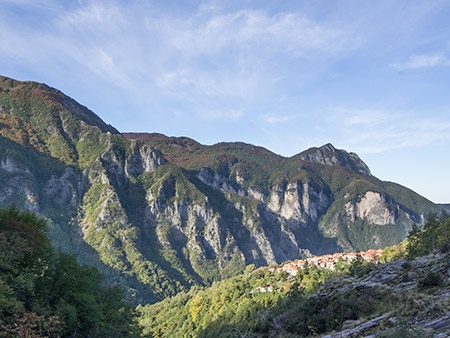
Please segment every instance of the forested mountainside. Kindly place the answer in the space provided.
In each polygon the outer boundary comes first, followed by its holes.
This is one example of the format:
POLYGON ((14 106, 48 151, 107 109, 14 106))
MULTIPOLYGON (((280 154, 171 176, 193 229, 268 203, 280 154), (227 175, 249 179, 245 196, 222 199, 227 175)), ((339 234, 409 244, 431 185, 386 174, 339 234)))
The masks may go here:
POLYGON ((95 269, 79 265, 76 258, 53 249, 46 235, 46 221, 29 212, 19 212, 14 206, 0 211, 0 337, 7 337, 181 337, 303 337, 307 336, 342 337, 368 336, 385 337, 447 337, 450 332, 450 276, 449 272, 450 220, 448 214, 429 215, 423 230, 414 227, 405 242, 383 250, 381 256, 364 258, 368 252, 355 257, 350 254, 323 268, 312 259, 294 274, 285 272, 284 266, 256 268, 253 264, 247 266, 243 274, 218 282, 207 288, 195 286, 187 293, 183 292, 152 305, 138 306, 135 312, 124 300, 120 288, 105 288, 102 277, 95 269))
POLYGON ((243 272, 247 265, 263 266, 316 254, 384 247, 402 241, 415 223, 422 224, 424 215, 431 211, 439 212, 441 208, 410 190, 397 184, 378 180, 356 154, 336 149, 331 145, 310 149, 288 159, 260 147, 242 143, 222 143, 206 146, 188 138, 177 138, 156 134, 122 134, 102 120, 91 111, 57 90, 36 82, 22 82, 0 76, 0 206, 9 206, 14 203, 18 209, 33 211, 46 218, 49 224, 49 235, 54 246, 79 257, 80 262, 97 267, 110 283, 124 285, 130 298, 137 303, 154 302, 196 285, 204 285, 243 272))

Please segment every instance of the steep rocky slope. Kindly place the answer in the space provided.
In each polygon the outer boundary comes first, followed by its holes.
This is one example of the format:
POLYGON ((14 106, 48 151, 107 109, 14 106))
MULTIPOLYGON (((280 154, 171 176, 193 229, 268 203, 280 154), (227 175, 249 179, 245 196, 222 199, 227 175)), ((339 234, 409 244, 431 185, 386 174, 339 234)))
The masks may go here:
POLYGON ((203 284, 241 272, 247 264, 266 265, 309 255, 344 250, 361 250, 393 244, 403 239, 414 223, 421 223, 424 214, 440 208, 409 189, 373 178, 364 162, 356 155, 327 145, 309 150, 291 158, 285 158, 260 147, 242 143, 221 143, 208 147, 188 138, 172 138, 157 134, 121 134, 89 110, 55 89, 33 82, 21 82, 0 76, 0 205, 5 206, 15 203, 17 207, 38 212, 50 221, 53 244, 66 251, 77 253, 82 262, 95 265, 114 283, 126 285, 129 295, 137 302, 152 302, 197 284, 203 284))
POLYGON ((363 295, 373 293, 384 293, 389 294, 393 306, 386 306, 385 312, 374 316, 353 321, 347 321, 342 330, 322 336, 327 338, 350 337, 381 337, 448 337, 450 333, 450 276, 449 253, 437 253, 411 260, 404 259, 381 265, 367 275, 359 278, 349 278, 341 281, 337 280, 325 285, 318 293, 318 297, 333 297, 353 291, 357 291, 363 295), (340 287, 336 289, 336 283, 341 283, 340 287))
POLYGON ((222 143, 211 146, 205 146, 187 138, 177 138, 156 134, 129 134, 123 134, 129 139, 140 140, 161 151, 167 160, 187 170, 216 192, 221 192, 227 200, 238 199, 253 203, 258 219, 264 220, 263 224, 278 225, 264 228, 264 232, 283 230, 271 238, 279 238, 281 247, 287 247, 290 254, 284 254, 276 249, 274 255, 276 261, 294 258, 291 244, 316 254, 334 251, 338 249, 351 250, 363 250, 374 246, 381 247, 401 241, 409 231, 413 223, 421 224, 425 213, 439 208, 410 190, 394 183, 381 181, 371 175, 368 167, 357 155, 336 149, 330 144, 308 150, 290 158, 284 158, 260 147, 242 143, 222 143))

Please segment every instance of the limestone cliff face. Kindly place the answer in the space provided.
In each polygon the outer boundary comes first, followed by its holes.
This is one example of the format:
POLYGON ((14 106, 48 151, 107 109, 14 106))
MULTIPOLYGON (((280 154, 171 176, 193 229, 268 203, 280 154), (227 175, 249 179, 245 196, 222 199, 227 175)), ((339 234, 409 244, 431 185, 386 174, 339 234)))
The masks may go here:
POLYGON ((80 198, 84 189, 82 188, 83 182, 80 173, 72 167, 66 167, 60 176, 56 175, 52 175, 45 185, 44 191, 48 198, 52 200, 54 204, 62 208, 65 207, 69 207, 73 210, 77 209, 79 204, 80 198))
MULTIPOLYGON (((347 202, 345 205, 345 210, 351 222, 355 222, 358 219, 366 221, 370 224, 377 225, 394 225, 401 219, 409 220, 409 226, 413 223, 421 224, 423 221, 423 215, 416 214, 410 210, 405 209, 405 207, 397 203, 390 198, 378 192, 368 191, 356 202, 347 202)), ((409 232, 410 227, 406 228, 409 232)))
POLYGON ((383 196, 375 192, 369 191, 356 203, 347 202, 345 205, 345 209, 349 218, 354 222, 356 218, 363 219, 375 225, 395 224, 396 217, 396 211, 398 215, 398 207, 388 204, 383 196), (392 210, 394 208, 397 210, 392 210))
POLYGON ((313 186, 306 182, 297 182, 288 183, 286 186, 276 186, 272 191, 267 206, 271 211, 279 215, 286 220, 297 220, 305 223, 310 222, 317 222, 318 218, 325 212, 330 205, 333 199, 329 191, 313 186))
POLYGON ((137 142, 132 142, 130 146, 130 152, 129 156, 125 160, 124 167, 124 171, 127 177, 137 177, 142 174, 152 172, 157 168, 165 163, 165 160, 161 153, 155 150, 144 144, 141 144, 137 142))
MULTIPOLYGON (((293 182, 284 186, 278 186, 267 196, 253 189, 247 189, 242 185, 243 181, 232 175, 225 177, 207 168, 203 168, 194 176, 190 176, 186 173, 182 176, 166 175, 153 186, 146 190, 146 199, 152 224, 155 228, 159 244, 165 252, 173 252, 179 261, 184 261, 186 271, 191 269, 203 279, 212 279, 211 273, 226 276, 248 264, 266 265, 300 257, 316 251, 318 243, 327 241, 315 228, 318 218, 325 213, 332 200, 330 192, 303 182, 293 182)), ((319 251, 330 251, 339 249, 335 244, 319 251)))
POLYGON ((7 173, 6 178, 2 184, 0 196, 0 203, 5 204, 16 199, 22 201, 24 208, 28 210, 36 212, 39 208, 36 193, 33 188, 33 177, 28 168, 14 159, 6 155, 1 157, 0 168, 7 173))

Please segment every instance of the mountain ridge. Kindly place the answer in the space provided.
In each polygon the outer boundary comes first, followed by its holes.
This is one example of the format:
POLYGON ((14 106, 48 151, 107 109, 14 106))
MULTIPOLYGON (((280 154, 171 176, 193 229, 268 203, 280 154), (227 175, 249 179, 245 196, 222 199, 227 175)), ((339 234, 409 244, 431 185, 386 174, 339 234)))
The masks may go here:
POLYGON ((187 151, 191 151, 195 152, 204 149, 221 149, 230 150, 230 148, 248 148, 257 149, 261 152, 266 152, 268 157, 272 156, 277 159, 289 160, 292 159, 299 159, 304 161, 322 164, 331 166, 335 165, 345 167, 350 170, 367 175, 371 175, 370 170, 367 165, 361 160, 357 154, 340 149, 336 149, 330 142, 322 146, 310 148, 292 156, 283 156, 275 153, 261 146, 257 146, 247 143, 238 141, 232 142, 221 142, 211 145, 204 145, 188 137, 180 136, 182 137, 168 136, 158 133, 134 132, 121 132, 122 135, 131 140, 139 140, 157 147, 164 143, 168 145, 178 145, 187 151))
POLYGON ((358 156, 328 145, 310 149, 288 158, 276 154, 262 147, 240 142, 223 142, 208 147, 188 137, 170 137, 160 134, 138 134, 120 133, 88 109, 51 87, 31 82, 22 82, 0 77, 0 205, 8 206, 14 203, 18 208, 36 212, 49 220, 50 236, 55 246, 78 255, 81 262, 96 266, 112 284, 123 284, 129 296, 136 303, 154 302, 196 285, 207 285, 216 280, 232 276, 243 271, 248 264, 267 265, 305 257, 312 254, 322 254, 340 251, 358 251, 395 244, 404 239, 415 223, 421 224, 425 213, 441 210, 438 206, 405 187, 377 179, 358 156))

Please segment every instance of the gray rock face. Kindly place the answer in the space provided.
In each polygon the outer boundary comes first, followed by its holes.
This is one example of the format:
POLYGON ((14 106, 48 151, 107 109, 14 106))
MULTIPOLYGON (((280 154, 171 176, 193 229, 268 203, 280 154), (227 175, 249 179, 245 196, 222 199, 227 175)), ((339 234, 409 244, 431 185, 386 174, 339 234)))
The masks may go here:
POLYGON ((40 208, 39 203, 39 195, 35 187, 34 176, 27 167, 6 156, 0 156, 1 170, 7 173, 4 177, 0 190, 0 204, 7 205, 19 202, 17 206, 30 211, 35 212, 39 211, 40 208))
POLYGON ((61 176, 52 175, 46 184, 44 190, 49 199, 51 199, 53 202, 61 207, 69 207, 75 210, 79 206, 80 197, 82 193, 81 188, 81 182, 82 182, 80 173, 71 167, 67 167, 64 171, 61 176))
POLYGON ((143 144, 139 144, 136 142, 131 143, 131 152, 129 156, 125 160, 124 170, 127 176, 132 176, 136 177, 144 173, 149 173, 154 171, 158 167, 164 164, 165 162, 164 158, 161 153, 152 149, 148 146, 143 144))
POLYGON ((332 144, 327 144, 319 148, 313 148, 302 153, 300 157, 304 160, 310 162, 314 162, 326 165, 333 166, 341 166, 357 172, 364 175, 371 175, 370 170, 366 164, 361 160, 357 154, 353 153, 349 153, 344 150, 336 149, 332 144))
POLYGON ((328 208, 332 201, 332 197, 330 193, 315 187, 307 183, 297 182, 291 182, 286 187, 276 186, 271 192, 269 200, 267 204, 268 209, 275 213, 279 214, 283 218, 289 220, 295 219, 305 222, 309 221, 316 222, 319 218, 328 208))
POLYGON ((382 195, 375 192, 369 191, 356 203, 347 202, 345 205, 345 209, 349 218, 354 222, 356 218, 364 219, 373 224, 378 225, 395 224, 396 218, 396 212, 398 212, 395 205, 391 203, 388 203, 382 195))
MULTIPOLYGON (((204 183, 210 186, 215 189, 222 190, 234 193, 238 193, 239 189, 238 190, 232 185, 232 181, 226 177, 213 171, 213 170, 207 167, 203 167, 198 171, 197 177, 204 183)), ((245 194, 241 189, 241 195, 245 194)), ((238 178, 237 180, 238 184, 240 183, 238 178)))
POLYGON ((3 170, 10 173, 29 173, 28 169, 19 163, 16 163, 15 160, 10 157, 6 156, 3 156, 1 160, 0 167, 3 170))

